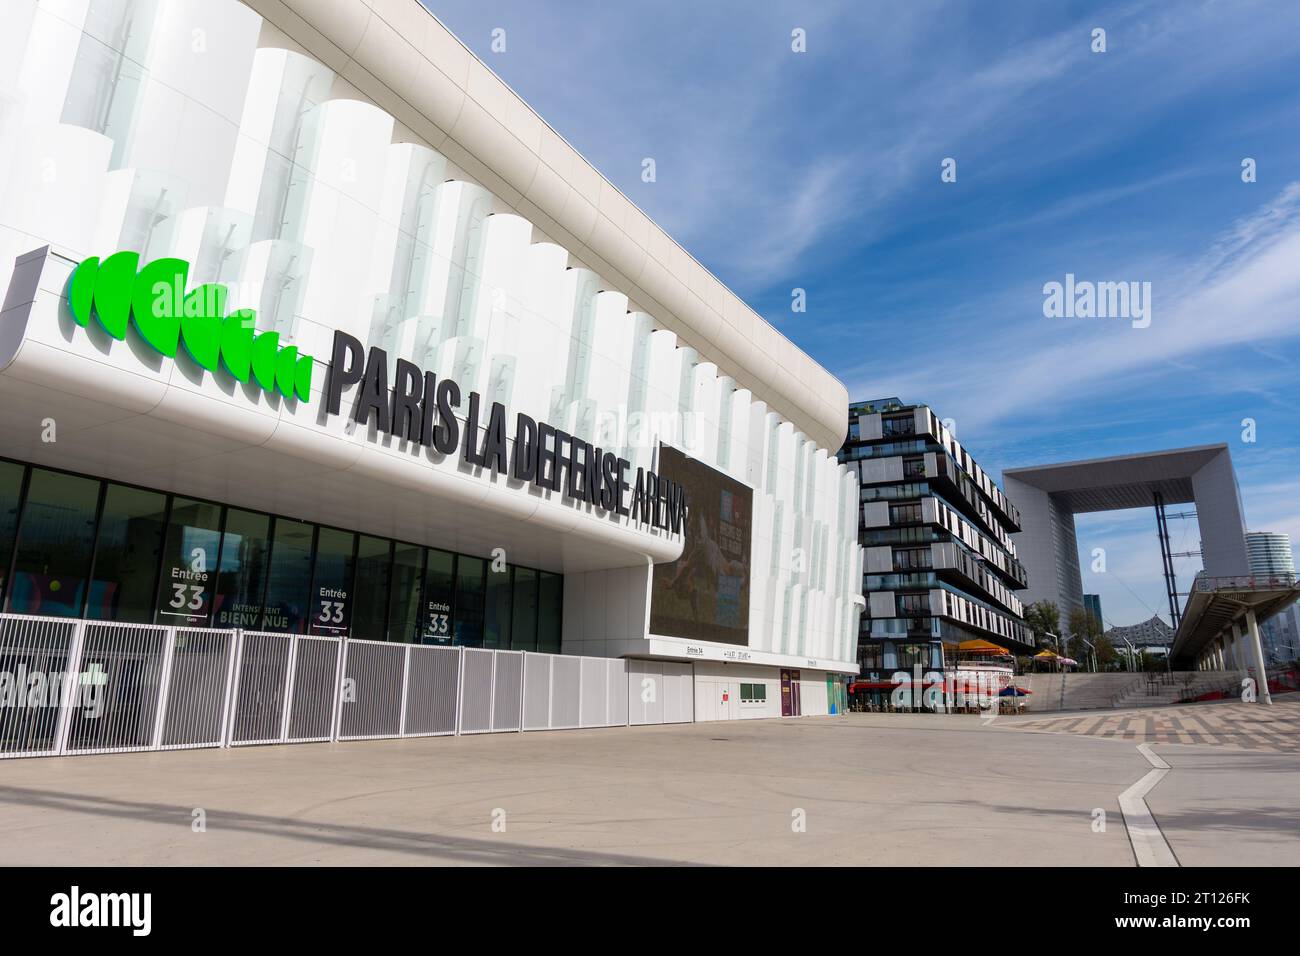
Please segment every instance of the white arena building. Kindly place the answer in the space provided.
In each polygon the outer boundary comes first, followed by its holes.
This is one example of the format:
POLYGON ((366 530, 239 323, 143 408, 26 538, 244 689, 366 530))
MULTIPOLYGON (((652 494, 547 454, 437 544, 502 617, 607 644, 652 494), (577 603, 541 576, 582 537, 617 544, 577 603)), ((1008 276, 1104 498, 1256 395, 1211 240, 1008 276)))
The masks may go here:
POLYGON ((46 695, 99 689, 107 722, 68 707, 0 709, 0 753, 19 755, 831 713, 843 708, 843 677, 855 673, 862 572, 856 477, 834 457, 848 430, 846 388, 728 290, 599 173, 415 0, 7 0, 0 18, 0 646, 11 694, 36 696, 33 673, 48 672, 46 695))

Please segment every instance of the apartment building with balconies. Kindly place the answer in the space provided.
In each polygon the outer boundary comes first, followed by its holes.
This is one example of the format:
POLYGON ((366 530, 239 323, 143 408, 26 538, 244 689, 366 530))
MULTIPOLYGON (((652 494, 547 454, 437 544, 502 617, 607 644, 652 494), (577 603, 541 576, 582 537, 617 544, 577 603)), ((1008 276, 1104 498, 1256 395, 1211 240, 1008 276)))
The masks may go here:
POLYGON ((1012 534, 1020 530, 1018 510, 930 407, 888 399, 850 404, 848 439, 837 457, 860 477, 859 540, 865 550, 863 590, 868 602, 859 627, 858 658, 863 672, 943 666, 943 645, 981 638, 1021 654, 1033 650, 1033 637, 1024 621, 1024 607, 1016 592, 1027 588, 1027 571, 1017 556, 1012 534))

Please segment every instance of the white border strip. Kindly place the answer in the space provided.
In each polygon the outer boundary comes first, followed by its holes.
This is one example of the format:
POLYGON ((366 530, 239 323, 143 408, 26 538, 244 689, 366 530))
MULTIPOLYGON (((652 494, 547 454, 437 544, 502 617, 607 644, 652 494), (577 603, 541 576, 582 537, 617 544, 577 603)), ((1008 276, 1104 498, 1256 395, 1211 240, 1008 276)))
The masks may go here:
POLYGON ((1154 768, 1120 795, 1119 802, 1132 848, 1139 867, 1176 867, 1180 865, 1145 801, 1145 797, 1172 768, 1153 751, 1148 743, 1138 744, 1137 749, 1154 768))

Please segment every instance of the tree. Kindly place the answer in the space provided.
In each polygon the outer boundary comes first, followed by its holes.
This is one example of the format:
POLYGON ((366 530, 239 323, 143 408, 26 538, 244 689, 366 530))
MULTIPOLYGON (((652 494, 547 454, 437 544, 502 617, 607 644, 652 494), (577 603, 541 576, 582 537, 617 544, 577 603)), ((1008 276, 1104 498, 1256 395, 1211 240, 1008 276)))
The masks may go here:
POLYGON ((1031 604, 1025 611, 1025 620, 1035 637, 1037 644, 1042 645, 1045 635, 1049 633, 1060 636, 1060 610, 1054 602, 1043 600, 1031 604))
POLYGON ((1106 670, 1119 669, 1120 656, 1111 640, 1102 634, 1095 640, 1095 651, 1099 667, 1106 670))
MULTIPOLYGON (((1102 625, 1092 613, 1084 607, 1077 606, 1071 609, 1069 620, 1069 634, 1073 637, 1081 638, 1092 645, 1092 651, 1097 658, 1098 665, 1100 665, 1100 654, 1097 650, 1098 643, 1102 638, 1102 625)), ((1088 650, 1086 644, 1082 651, 1088 650)))
POLYGON ((1082 607, 1075 607, 1070 611, 1069 622, 1069 631, 1072 636, 1080 636, 1095 644, 1097 638, 1101 637, 1103 632, 1101 624, 1090 611, 1082 607))

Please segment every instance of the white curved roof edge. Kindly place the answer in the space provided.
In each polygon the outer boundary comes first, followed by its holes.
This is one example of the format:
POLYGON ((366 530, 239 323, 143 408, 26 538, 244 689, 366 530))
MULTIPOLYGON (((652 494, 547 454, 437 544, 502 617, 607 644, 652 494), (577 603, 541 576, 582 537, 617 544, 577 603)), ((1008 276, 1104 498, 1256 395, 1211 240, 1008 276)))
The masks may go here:
POLYGON ((848 393, 844 385, 749 307, 596 170, 417 0, 240 0, 463 170, 674 333, 816 442, 833 453, 847 434, 848 393))

